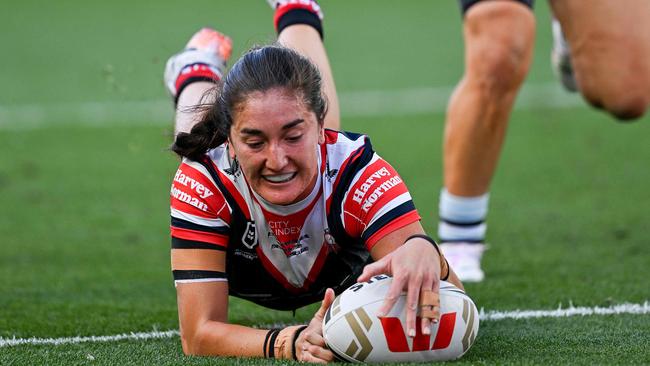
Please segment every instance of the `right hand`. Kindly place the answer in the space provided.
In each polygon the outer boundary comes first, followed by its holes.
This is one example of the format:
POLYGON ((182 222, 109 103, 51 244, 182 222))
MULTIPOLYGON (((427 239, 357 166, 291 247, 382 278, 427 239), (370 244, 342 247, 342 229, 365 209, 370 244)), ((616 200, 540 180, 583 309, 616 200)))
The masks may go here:
POLYGON ((298 360, 302 362, 319 363, 327 363, 334 361, 334 354, 328 349, 323 337, 322 330, 323 319, 327 310, 331 305, 336 297, 333 290, 328 288, 325 293, 321 306, 312 319, 305 330, 301 332, 297 339, 295 344, 296 356, 298 360))

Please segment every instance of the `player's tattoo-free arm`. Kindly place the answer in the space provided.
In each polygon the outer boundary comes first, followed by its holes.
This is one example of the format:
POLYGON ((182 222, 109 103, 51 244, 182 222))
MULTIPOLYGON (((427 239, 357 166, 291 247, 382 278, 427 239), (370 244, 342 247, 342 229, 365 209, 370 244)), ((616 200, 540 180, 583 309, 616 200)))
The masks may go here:
MULTIPOLYGON (((228 283, 224 281, 177 283, 177 298, 182 347, 185 354, 192 355, 230 356, 247 357, 263 357, 283 359, 292 359, 296 356, 295 343, 302 326, 291 326, 276 330, 258 329, 228 323, 228 283)), ((175 269, 188 270, 192 268, 199 270, 206 270, 205 264, 209 264, 211 270, 223 272, 225 268, 225 252, 210 250, 210 256, 217 257, 207 261, 205 252, 192 258, 192 254, 172 252, 172 264, 175 269)))

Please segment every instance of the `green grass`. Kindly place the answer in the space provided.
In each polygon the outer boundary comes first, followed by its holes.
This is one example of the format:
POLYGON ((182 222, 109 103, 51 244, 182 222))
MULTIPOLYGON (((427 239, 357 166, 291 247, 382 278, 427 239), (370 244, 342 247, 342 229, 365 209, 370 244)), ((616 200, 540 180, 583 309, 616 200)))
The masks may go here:
MULTIPOLYGON (((172 121, 144 121, 130 125, 119 121, 94 128, 78 120, 55 119, 40 128, 0 130, 0 337, 60 337, 102 335, 178 328, 175 294, 169 267, 168 189, 178 161, 167 149, 172 121)), ((585 107, 515 111, 492 191, 489 234, 490 249, 485 255, 486 282, 466 287, 478 306, 488 310, 551 309, 571 303, 581 307, 648 301, 649 255, 646 217, 649 212, 650 150, 648 117, 636 124, 619 125, 605 115, 585 107)), ((0 42, 7 48, 0 71, 0 107, 33 104, 148 100, 166 98, 160 79, 164 62, 199 25, 214 24, 234 37, 237 55, 249 45, 271 39, 270 13, 263 2, 233 2, 158 3, 151 5, 122 1, 93 4, 75 1, 53 4, 26 1, 7 5, 7 11, 0 12, 0 42)), ((453 85, 463 71, 460 18, 454 2, 413 1, 396 6, 394 2, 365 0, 352 2, 326 2, 326 41, 340 91, 375 90, 453 85)), ((650 363, 650 316, 623 315, 483 322, 475 345, 459 363, 508 364, 570 364, 650 363)), ((369 133, 377 150, 397 168, 410 188, 427 230, 435 233, 444 114, 434 113, 418 115, 344 119, 344 129, 369 133)), ((178 338, 160 340, 0 348, 0 364, 268 364, 264 361, 183 357, 178 338)), ((250 325, 308 320, 314 306, 292 313, 269 311, 233 298, 230 321, 250 325)), ((538 41, 529 83, 550 82, 548 13, 544 2, 537 3, 538 41)))

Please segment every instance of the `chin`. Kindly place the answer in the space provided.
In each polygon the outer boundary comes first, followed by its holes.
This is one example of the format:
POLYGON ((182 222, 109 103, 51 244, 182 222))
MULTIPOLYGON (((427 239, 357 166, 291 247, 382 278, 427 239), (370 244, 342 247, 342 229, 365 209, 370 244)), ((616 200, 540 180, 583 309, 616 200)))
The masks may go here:
POLYGON ((294 194, 287 194, 286 190, 281 190, 283 191, 278 192, 278 190, 273 190, 273 192, 265 191, 267 192, 258 192, 258 194, 270 203, 278 205, 288 205, 294 203, 298 201, 298 196, 294 194))

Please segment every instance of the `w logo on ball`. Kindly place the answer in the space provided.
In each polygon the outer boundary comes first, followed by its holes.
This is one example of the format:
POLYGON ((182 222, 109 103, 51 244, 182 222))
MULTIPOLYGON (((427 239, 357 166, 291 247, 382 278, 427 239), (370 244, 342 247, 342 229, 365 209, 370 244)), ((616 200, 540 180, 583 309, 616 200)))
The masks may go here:
POLYGON ((421 333, 421 317, 416 317, 416 335, 413 339, 411 350, 409 347, 403 326, 399 318, 395 317, 385 317, 380 319, 389 350, 392 352, 411 352, 442 349, 446 348, 450 345, 453 334, 456 317, 456 312, 443 314, 440 318, 438 327, 438 331, 432 345, 430 339, 431 335, 425 335, 421 333))

